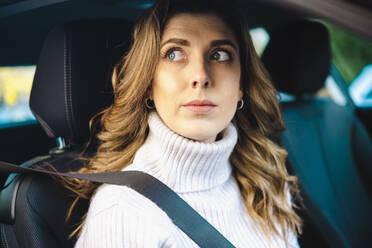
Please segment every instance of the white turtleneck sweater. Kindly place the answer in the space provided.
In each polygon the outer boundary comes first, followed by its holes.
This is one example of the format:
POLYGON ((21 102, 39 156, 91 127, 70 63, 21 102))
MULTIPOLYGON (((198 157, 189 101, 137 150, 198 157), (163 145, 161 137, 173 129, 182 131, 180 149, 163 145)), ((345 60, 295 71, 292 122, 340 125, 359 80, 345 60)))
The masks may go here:
MULTIPOLYGON (((249 215, 242 200, 237 183, 231 173, 231 166, 229 162, 229 157, 237 141, 237 131, 231 122, 224 131, 222 139, 212 143, 202 143, 189 140, 171 131, 154 112, 149 116, 149 134, 143 146, 137 151, 133 163, 122 170, 136 170, 145 172, 157 178, 174 190, 191 206, 231 242, 236 247, 242 248, 267 247, 286 247, 284 241, 278 237, 272 239, 270 244, 262 231, 249 215)), ((199 247, 174 224, 164 211, 155 204, 129 187, 105 184, 100 187, 92 198, 86 220, 75 248, 112 248, 133 247, 140 248, 171 247, 184 248, 199 247)), ((289 247, 299 247, 296 237, 293 233, 289 232, 289 247)))

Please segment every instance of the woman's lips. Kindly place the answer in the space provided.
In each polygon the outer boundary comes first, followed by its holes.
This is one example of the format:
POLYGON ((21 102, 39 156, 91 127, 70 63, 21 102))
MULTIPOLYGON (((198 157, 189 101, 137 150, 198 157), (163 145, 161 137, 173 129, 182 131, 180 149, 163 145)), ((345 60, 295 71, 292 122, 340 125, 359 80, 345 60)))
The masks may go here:
POLYGON ((187 106, 183 106, 185 107, 189 110, 197 114, 206 114, 212 110, 212 109, 216 107, 214 106, 206 106, 208 105, 200 106, 193 105, 189 105, 187 106))
POLYGON ((208 100, 204 100, 202 101, 198 100, 194 100, 190 102, 189 102, 182 106, 189 110, 197 114, 206 114, 213 110, 216 106, 217 105, 208 100))

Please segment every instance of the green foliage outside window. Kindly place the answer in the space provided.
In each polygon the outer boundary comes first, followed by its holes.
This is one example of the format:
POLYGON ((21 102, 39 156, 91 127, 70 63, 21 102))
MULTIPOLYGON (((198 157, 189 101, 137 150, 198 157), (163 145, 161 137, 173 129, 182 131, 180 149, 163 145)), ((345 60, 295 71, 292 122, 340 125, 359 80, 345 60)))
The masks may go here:
POLYGON ((325 22, 321 22, 329 29, 333 64, 334 63, 347 83, 348 84, 358 75, 365 66, 372 63, 372 42, 367 40, 366 38, 362 37, 331 24, 325 22))

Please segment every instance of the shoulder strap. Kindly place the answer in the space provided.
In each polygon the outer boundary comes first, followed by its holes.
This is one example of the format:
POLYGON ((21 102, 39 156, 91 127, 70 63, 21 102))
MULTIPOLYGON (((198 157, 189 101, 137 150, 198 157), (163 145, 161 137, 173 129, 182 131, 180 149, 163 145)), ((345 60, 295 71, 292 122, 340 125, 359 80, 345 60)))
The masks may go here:
POLYGON ((9 163, 0 161, 0 173, 15 173, 28 174, 51 175, 75 178, 83 180, 88 180, 93 182, 118 185, 124 185, 133 189, 158 205, 172 220, 179 228, 197 244, 202 248, 214 248, 218 247, 225 248, 235 248, 232 244, 208 222, 170 188, 154 177, 145 173, 138 171, 124 171, 86 174, 60 173, 41 169, 31 168, 26 168, 9 163))

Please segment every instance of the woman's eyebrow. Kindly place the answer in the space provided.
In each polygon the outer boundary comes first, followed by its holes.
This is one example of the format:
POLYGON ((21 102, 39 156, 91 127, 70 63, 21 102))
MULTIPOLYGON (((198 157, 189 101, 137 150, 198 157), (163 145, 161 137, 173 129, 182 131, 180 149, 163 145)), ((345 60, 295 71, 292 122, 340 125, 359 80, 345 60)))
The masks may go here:
POLYGON ((161 45, 162 48, 165 44, 172 43, 173 43, 184 46, 188 46, 190 45, 189 41, 183 39, 175 38, 171 38, 169 39, 163 43, 161 45))
MULTIPOLYGON (((227 39, 222 39, 224 40, 215 40, 211 41, 210 46, 212 47, 216 47, 224 45, 227 45, 231 46, 236 52, 238 50, 236 46, 232 41, 227 39)), ((175 38, 171 38, 161 44, 161 47, 169 43, 173 43, 184 46, 190 46, 190 42, 184 39, 175 38)))
POLYGON ((212 47, 216 47, 224 45, 228 45, 232 47, 236 52, 238 51, 237 46, 230 40, 225 39, 223 40, 215 40, 210 43, 211 48, 212 47))

